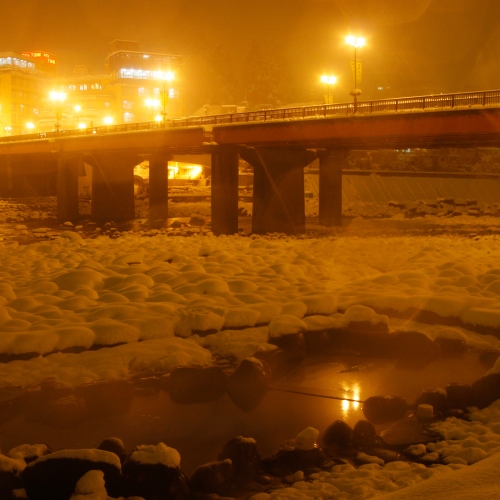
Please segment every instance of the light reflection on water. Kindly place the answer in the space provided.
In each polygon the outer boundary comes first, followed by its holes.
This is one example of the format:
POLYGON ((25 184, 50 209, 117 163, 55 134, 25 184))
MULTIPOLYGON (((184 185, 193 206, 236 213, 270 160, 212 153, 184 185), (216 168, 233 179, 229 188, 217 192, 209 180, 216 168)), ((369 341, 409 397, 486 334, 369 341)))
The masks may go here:
POLYGON ((355 412, 357 413, 361 409, 360 394, 360 388, 358 384, 354 384, 351 388, 346 388, 344 389, 347 394, 349 394, 349 398, 345 399, 342 399, 341 403, 342 417, 346 421, 351 419, 351 418, 355 412))

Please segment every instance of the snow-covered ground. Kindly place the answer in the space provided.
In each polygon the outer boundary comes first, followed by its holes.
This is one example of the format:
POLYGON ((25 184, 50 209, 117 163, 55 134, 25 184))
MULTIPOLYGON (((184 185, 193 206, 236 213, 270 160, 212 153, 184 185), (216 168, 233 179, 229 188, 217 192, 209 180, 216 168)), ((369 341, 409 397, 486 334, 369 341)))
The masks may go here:
MULTIPOLYGON (((268 343, 268 335, 281 335, 376 318, 376 311, 427 311, 443 317, 443 324, 418 325, 418 329, 433 338, 459 338, 472 348, 500 348, 498 336, 484 334, 484 329, 500 333, 500 243, 498 218, 488 217, 421 218, 407 222, 397 215, 387 222, 353 220, 345 231, 334 230, 324 237, 288 237, 283 235, 214 237, 206 227, 197 228, 190 237, 181 236, 186 228, 127 231, 66 226, 43 229, 43 212, 39 229, 25 227, 22 215, 10 219, 18 224, 3 231, 0 243, 0 355, 6 362, 0 364, 0 389, 11 386, 32 387, 50 377, 73 386, 93 380, 126 379, 142 374, 165 373, 179 365, 210 364, 225 358, 235 363, 260 351, 275 348, 268 343), (395 233, 393 224, 405 222, 411 228, 440 227, 439 234, 422 231, 416 236, 395 233), (17 235, 24 233, 35 240, 27 245, 19 245, 17 235), (453 319, 460 326, 446 326, 453 319), (204 337, 198 333, 214 331, 204 337)), ((446 441, 419 451, 424 454, 436 453, 446 465, 427 466, 397 462, 368 464, 356 469, 350 466, 338 466, 302 481, 299 474, 291 487, 259 498, 334 498, 357 499, 389 494, 386 498, 440 498, 451 494, 460 499, 500 497, 500 483, 496 473, 500 460, 500 409, 496 407, 472 413, 473 423, 449 419, 437 426, 446 441)), ((405 328, 398 319, 387 318, 390 330, 405 328)), ((491 370, 500 371, 500 362, 491 370)))

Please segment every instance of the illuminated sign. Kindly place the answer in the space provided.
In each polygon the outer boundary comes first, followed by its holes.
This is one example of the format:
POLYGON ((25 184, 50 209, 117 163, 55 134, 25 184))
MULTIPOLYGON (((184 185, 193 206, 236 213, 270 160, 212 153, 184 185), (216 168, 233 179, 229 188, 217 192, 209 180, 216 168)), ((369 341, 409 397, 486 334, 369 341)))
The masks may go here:
POLYGON ((38 51, 35 51, 31 52, 23 52, 22 55, 25 56, 35 59, 41 59, 45 62, 49 64, 55 65, 56 61, 55 56, 49 53, 45 52, 38 51))

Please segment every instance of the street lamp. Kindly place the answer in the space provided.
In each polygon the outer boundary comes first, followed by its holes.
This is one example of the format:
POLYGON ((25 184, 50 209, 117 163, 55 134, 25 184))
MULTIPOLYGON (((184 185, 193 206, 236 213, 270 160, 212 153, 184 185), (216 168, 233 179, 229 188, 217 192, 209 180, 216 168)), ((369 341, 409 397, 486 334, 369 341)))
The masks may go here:
POLYGON ((81 106, 79 105, 75 105, 74 108, 74 110, 76 114, 76 122, 77 128, 81 128, 80 125, 79 118, 79 114, 81 110, 81 106))
POLYGON ((335 84, 337 82, 337 78, 334 76, 332 76, 325 75, 321 77, 321 82, 322 82, 327 86, 327 90, 326 103, 328 104, 332 104, 333 102, 333 92, 331 92, 331 86, 335 84))
POLYGON ((54 91, 50 93, 50 99, 54 101, 55 101, 56 107, 56 122, 55 126, 57 135, 59 133, 60 123, 60 103, 64 101, 66 99, 66 95, 64 92, 58 91, 54 91))
POLYGON ((158 99, 152 99, 148 98, 145 102, 146 104, 150 109, 150 120, 153 120, 155 115, 154 110, 158 107, 160 103, 158 99))
POLYGON ((165 71, 167 72, 163 72, 159 73, 159 79, 163 80, 163 87, 162 98, 163 110, 162 115, 163 113, 163 127, 165 127, 166 123, 166 114, 167 116, 166 108, 168 100, 168 95, 166 87, 166 83, 169 82, 174 79, 174 73, 170 71, 165 71))
POLYGON ((354 99, 354 114, 357 110, 357 96, 361 94, 361 90, 357 87, 361 80, 361 61, 359 61, 359 66, 358 68, 357 53, 357 49, 363 47, 365 44, 365 39, 361 37, 357 37, 351 35, 346 37, 346 43, 354 48, 354 59, 351 63, 353 69, 354 81, 354 90, 350 92, 354 99))

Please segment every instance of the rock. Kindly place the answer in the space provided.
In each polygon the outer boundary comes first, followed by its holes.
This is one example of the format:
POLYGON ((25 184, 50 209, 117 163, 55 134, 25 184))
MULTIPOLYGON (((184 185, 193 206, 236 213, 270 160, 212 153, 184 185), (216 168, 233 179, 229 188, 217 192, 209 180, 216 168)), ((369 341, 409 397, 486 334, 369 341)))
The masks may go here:
POLYGON ((467 350, 467 344, 462 339, 456 338, 439 337, 434 340, 440 347, 442 355, 447 356, 460 356, 464 355, 467 350))
POLYGON ((460 409, 464 410, 469 407, 474 405, 474 398, 473 391, 471 386, 466 384, 448 384, 445 388, 447 399, 448 409, 460 409))
POLYGON ((426 420, 433 419, 434 417, 434 409, 432 405, 428 404, 419 404, 416 409, 415 414, 416 417, 421 420, 426 420))
POLYGON ((134 387, 130 382, 123 380, 106 380, 104 381, 91 382, 79 385, 75 389, 75 393, 84 399, 89 417, 97 417, 121 414, 126 412, 129 408, 134 395, 134 387))
POLYGON ((3 500, 14 500, 15 498, 13 491, 22 488, 23 486, 20 476, 26 465, 22 459, 18 458, 13 458, 0 454, 0 498, 3 500))
POLYGON ((480 362, 484 368, 488 370, 492 368, 495 364, 500 356, 500 351, 499 351, 495 349, 488 349, 480 354, 479 359, 480 362))
POLYGON ((295 441, 295 448, 298 450, 311 450, 316 448, 317 446, 316 442, 319 435, 319 431, 312 427, 308 427, 302 431, 296 436, 295 441))
POLYGON ((226 386, 226 377, 223 371, 219 367, 213 366, 185 366, 174 368, 171 372, 167 380, 166 388, 172 400, 178 403, 204 403, 218 400, 225 394, 226 386))
POLYGON ((405 417, 407 412, 407 404, 405 400, 398 396, 374 396, 368 398, 364 403, 362 408, 365 418, 370 422, 376 424, 384 423, 398 420, 405 417))
POLYGON ((124 477, 126 496, 140 496, 146 499, 164 499, 180 500, 190 498, 190 489, 188 479, 180 469, 180 455, 175 449, 168 447, 161 442, 156 446, 146 445, 137 447, 123 463, 122 472, 124 477))
POLYGON ((402 367, 417 368, 425 365, 438 358, 441 352, 440 346, 426 335, 422 333, 414 331, 402 331, 391 334, 390 341, 388 348, 391 354, 402 361, 402 367))
POLYGON ((447 395, 445 390, 438 388, 433 389, 427 389, 422 391, 418 397, 415 404, 417 406, 423 404, 427 404, 432 406, 435 414, 440 415, 444 414, 448 408, 447 395))
POLYGON ((327 428, 324 433, 322 439, 323 443, 327 446, 337 445, 343 447, 347 447, 350 443, 352 438, 352 434, 353 430, 348 424, 341 420, 337 420, 330 424, 327 428))
POLYGON ((352 442, 357 446, 371 446, 377 442, 377 435, 376 430, 373 424, 365 420, 359 420, 355 425, 353 429, 352 438, 352 442))
POLYGON ((118 438, 113 437, 104 439, 99 445, 97 449, 110 452, 116 454, 120 460, 120 463, 124 461, 127 455, 123 442, 118 438))
POLYGON ((192 225, 196 225, 201 226, 205 224, 206 220, 205 216, 204 216, 200 214, 192 214, 190 217, 189 224, 192 225))
POLYGON ((299 471, 305 471, 313 469, 329 469, 335 464, 322 449, 318 447, 310 450, 303 450, 297 449, 293 446, 286 445, 272 456, 262 460, 262 465, 266 472, 279 477, 284 477, 299 471))
POLYGON ((218 457, 219 460, 224 460, 229 459, 232 463, 234 473, 238 478, 251 479, 257 477, 261 471, 261 460, 255 440, 251 438, 246 438, 239 436, 226 442, 218 457))
POLYGON ((225 459, 226 460, 211 462, 197 467, 190 478, 191 491, 206 494, 215 493, 220 493, 222 489, 229 485, 233 476, 233 466, 231 460, 225 459))
POLYGON ((396 422, 386 429, 381 432, 381 437, 386 445, 400 448, 418 444, 424 444, 435 441, 437 436, 431 435, 415 415, 411 415, 396 422))
POLYGON ((230 398, 238 407, 244 411, 249 411, 257 406, 267 391, 271 379, 268 367, 261 361, 254 357, 250 357, 243 360, 230 377, 227 382, 227 392, 230 398))
POLYGON ((68 500, 74 491, 78 481, 83 475, 92 470, 102 471, 108 494, 113 497, 120 497, 122 489, 122 480, 120 472, 120 463, 115 454, 104 451, 93 449, 82 449, 80 450, 63 450, 41 457, 27 465, 21 475, 26 491, 30 500, 68 500))
POLYGON ((300 362, 305 358, 305 353, 302 351, 287 351, 274 347, 276 348, 265 350, 260 350, 255 353, 254 357, 264 362, 269 367, 272 380, 277 379, 295 369, 300 362))
POLYGON ((89 499, 94 500, 108 500, 108 496, 106 491, 103 472, 99 470, 91 470, 82 476, 77 483, 73 494, 69 500, 85 500, 89 499))
POLYGON ((486 407, 498 399, 500 399, 500 373, 491 373, 479 379, 472 384, 472 389, 474 405, 481 409, 486 407))
POLYGON ((8 453, 8 456, 14 459, 19 459, 23 460, 27 464, 32 462, 40 457, 51 453, 50 448, 45 444, 38 444, 32 445, 24 444, 11 449, 8 453))

